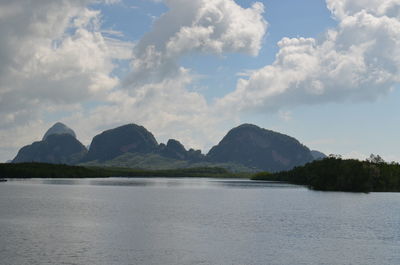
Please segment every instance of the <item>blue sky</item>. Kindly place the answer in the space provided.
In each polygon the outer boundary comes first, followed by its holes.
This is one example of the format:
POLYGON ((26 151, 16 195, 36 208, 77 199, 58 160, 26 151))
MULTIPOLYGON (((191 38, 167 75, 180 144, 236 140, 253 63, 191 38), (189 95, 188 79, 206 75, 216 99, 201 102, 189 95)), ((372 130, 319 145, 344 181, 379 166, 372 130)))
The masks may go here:
POLYGON ((176 0, 161 1, 127 0, 93 3, 89 0, 77 1, 69 13, 56 10, 51 1, 41 0, 32 6, 16 8, 12 3, 5 3, 0 18, 5 23, 0 29, 4 36, 21 40, 17 48, 4 40, 0 55, 15 55, 0 67, 0 73, 6 81, 0 82, 0 103, 16 99, 14 106, 0 108, 0 115, 6 122, 0 129, 0 136, 10 143, 0 145, 0 160, 12 159, 19 147, 40 139, 47 127, 60 120, 74 129, 82 143, 89 144, 92 136, 106 129, 130 122, 142 124, 155 134, 160 143, 171 138, 177 138, 188 147, 200 148, 205 152, 231 128, 242 123, 252 123, 293 136, 311 148, 348 157, 365 158, 371 153, 380 154, 384 159, 400 161, 397 135, 400 128, 398 103, 400 98, 399 81, 400 58, 397 54, 400 50, 396 27, 400 19, 395 1, 337 0, 268 0, 259 2, 244 0, 198 0, 191 2, 176 0), (17 77, 23 80, 17 84, 8 81, 16 78, 11 70, 20 64, 26 75, 17 77), (31 12, 34 19, 11 21, 12 11, 17 18, 31 12), (39 43, 26 55, 20 51, 33 40, 39 43), (51 26, 56 16, 64 18, 57 26, 51 26), (55 41, 61 43, 57 50, 48 46, 55 41), (242 30, 236 30, 235 25, 239 20, 242 30), (29 30, 20 30, 30 22, 29 30), (44 21, 34 21, 41 14, 44 21), (7 27, 15 27, 14 32, 7 31, 7 27), (214 29, 212 35, 205 32, 214 29), (25 97, 32 92, 35 96, 25 97))

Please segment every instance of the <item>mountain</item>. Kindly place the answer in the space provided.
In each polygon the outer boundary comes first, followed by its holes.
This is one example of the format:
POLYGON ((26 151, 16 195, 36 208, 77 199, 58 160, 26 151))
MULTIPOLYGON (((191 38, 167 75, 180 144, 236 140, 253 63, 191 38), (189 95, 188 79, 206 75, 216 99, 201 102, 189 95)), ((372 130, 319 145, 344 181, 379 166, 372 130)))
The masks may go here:
POLYGON ((314 159, 310 150, 294 138, 289 136, 268 130, 249 124, 245 124, 231 130, 221 141, 218 145, 214 146, 206 156, 202 154, 200 150, 186 149, 178 140, 172 139, 168 140, 167 144, 158 144, 153 134, 143 127, 135 124, 129 124, 105 131, 95 136, 90 145, 89 151, 76 139, 74 131, 61 123, 57 123, 44 134, 43 140, 24 147, 19 151, 13 162, 36 162, 59 163, 104 166, 120 166, 145 169, 150 168, 156 169, 202 167, 212 167, 216 166, 228 168, 233 171, 259 171, 264 170, 272 172, 290 169, 295 166, 302 165, 314 159))
POLYGON ((187 160, 193 162, 199 162, 203 160, 204 160, 204 156, 201 152, 200 150, 196 150, 192 149, 186 150, 184 146, 178 141, 174 139, 170 139, 169 141, 168 139, 167 145, 161 144, 160 144, 158 153, 164 157, 181 160, 187 160))
POLYGON ((316 160, 321 160, 323 159, 328 157, 325 154, 321 152, 316 150, 312 150, 311 153, 315 161, 316 160))
POLYGON ((161 144, 160 145, 160 149, 159 151, 162 156, 175 159, 184 160, 186 159, 186 154, 187 152, 184 146, 178 141, 174 139, 170 139, 169 141, 168 139, 167 145, 161 144))
POLYGON ((283 134, 261 128, 255 125, 248 124, 244 124, 229 131, 227 135, 222 139, 220 143, 212 148, 207 155, 206 159, 211 162, 231 162, 241 164, 247 167, 273 172, 290 169, 296 166, 302 165, 313 160, 313 157, 309 149, 294 138, 283 134))
POLYGON ((94 137, 90 146, 89 151, 83 162, 86 164, 91 161, 95 164, 109 162, 108 164, 116 165, 120 164, 129 165, 132 167, 143 167, 143 165, 148 165, 152 162, 156 165, 162 165, 163 169, 169 160, 171 164, 184 166, 189 163, 202 161, 204 157, 200 150, 196 150, 192 149, 186 150, 184 146, 178 141, 174 139, 169 139, 166 145, 162 143, 159 146, 153 135, 146 129, 142 126, 134 124, 129 124, 114 129, 108 130, 94 137))
POLYGON ((20 149, 17 155, 12 162, 14 163, 29 162, 41 162, 45 163, 66 164, 74 164, 80 161, 87 153, 87 149, 73 136, 69 134, 50 134, 41 141, 35 142, 32 144, 24 147, 20 149))
POLYGON ((55 123, 52 127, 48 129, 43 138, 43 140, 47 140, 46 139, 49 135, 60 134, 68 134, 76 138, 76 135, 74 131, 70 128, 64 124, 60 122, 55 123))
POLYGON ((95 136, 91 142, 89 151, 84 161, 91 161, 95 160, 100 161, 105 161, 113 159, 125 153, 143 153, 141 154, 156 152, 158 149, 158 143, 152 134, 142 126, 134 124, 128 124, 117 128, 105 131, 100 134, 95 136))

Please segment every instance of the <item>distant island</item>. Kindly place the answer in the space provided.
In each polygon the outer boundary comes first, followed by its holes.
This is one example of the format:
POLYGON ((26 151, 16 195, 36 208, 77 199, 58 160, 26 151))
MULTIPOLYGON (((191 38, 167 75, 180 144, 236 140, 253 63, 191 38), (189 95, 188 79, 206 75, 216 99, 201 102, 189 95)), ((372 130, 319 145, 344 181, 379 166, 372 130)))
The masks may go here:
POLYGON ((250 124, 244 124, 230 130, 223 139, 206 154, 191 148, 187 150, 178 140, 169 139, 166 144, 157 142, 152 133, 142 126, 135 124, 128 124, 104 131, 94 137, 88 149, 77 139, 74 131, 62 123, 56 123, 45 133, 41 140, 21 148, 12 162, 17 163, 35 162, 42 163, 73 165, 91 167, 106 167, 131 168, 147 170, 169 170, 181 168, 197 168, 212 167, 224 168, 232 172, 257 172, 262 171, 275 172, 287 170, 325 156, 322 152, 312 151, 293 137, 269 130, 250 124))
POLYGON ((295 184, 305 185, 314 190, 329 191, 367 192, 400 192, 400 164, 396 163, 386 163, 378 156, 371 155, 371 158, 365 161, 361 161, 352 159, 343 159, 339 157, 332 156, 321 160, 316 160, 303 166, 296 167, 291 170, 274 173, 262 172, 253 175, 252 180, 279 181, 287 182, 295 184))

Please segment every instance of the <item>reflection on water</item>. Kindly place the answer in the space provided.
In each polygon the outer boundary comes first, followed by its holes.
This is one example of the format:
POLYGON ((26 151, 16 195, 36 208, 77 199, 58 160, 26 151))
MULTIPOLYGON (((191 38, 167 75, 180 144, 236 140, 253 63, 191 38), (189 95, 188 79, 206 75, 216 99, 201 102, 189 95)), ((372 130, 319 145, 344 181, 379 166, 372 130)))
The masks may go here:
POLYGON ((98 178, 96 179, 38 179, 24 180, 24 182, 28 182, 41 184, 64 185, 83 185, 106 186, 125 186, 123 187, 136 186, 161 187, 183 187, 206 188, 220 187, 235 188, 301 188, 300 186, 279 182, 258 181, 254 181, 243 179, 220 179, 198 178, 98 178))
POLYGON ((218 180, 220 181, 215 181, 215 183, 221 186, 227 187, 248 188, 300 188, 299 186, 281 182, 258 181, 240 180, 218 180))
POLYGON ((325 265, 371 265, 375 264, 400 265, 400 193, 382 193, 360 194, 311 191, 303 187, 271 182, 254 182, 246 180, 210 179, 122 178, 103 179, 55 179, 11 180, 0 185, 0 265, 72 264, 79 265, 93 264, 100 265, 162 264, 169 265, 203 264, 290 265, 296 264, 325 265))
POLYGON ((51 184, 68 185, 77 185, 81 183, 81 181, 80 180, 72 179, 40 179, 38 180, 34 180, 32 181, 37 181, 38 183, 45 184, 51 184))

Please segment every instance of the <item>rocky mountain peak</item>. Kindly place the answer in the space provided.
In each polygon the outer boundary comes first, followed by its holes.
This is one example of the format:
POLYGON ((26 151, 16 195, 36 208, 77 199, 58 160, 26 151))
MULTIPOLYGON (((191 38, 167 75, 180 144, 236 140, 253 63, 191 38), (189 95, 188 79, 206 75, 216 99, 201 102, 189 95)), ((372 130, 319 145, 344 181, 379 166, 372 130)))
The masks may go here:
POLYGON ((310 150, 294 138, 283 134, 261 128, 255 125, 249 124, 243 124, 229 131, 225 137, 221 140, 219 144, 213 147, 207 155, 207 160, 213 162, 232 162, 241 164, 245 166, 273 172, 276 171, 291 169, 295 166, 302 165, 313 160, 310 150))
POLYGON ((58 134, 58 135, 63 134, 67 134, 72 136, 76 139, 76 135, 74 131, 70 128, 64 124, 60 122, 58 122, 53 125, 53 126, 49 128, 43 137, 43 140, 46 140, 48 136, 58 134))

